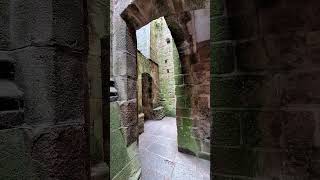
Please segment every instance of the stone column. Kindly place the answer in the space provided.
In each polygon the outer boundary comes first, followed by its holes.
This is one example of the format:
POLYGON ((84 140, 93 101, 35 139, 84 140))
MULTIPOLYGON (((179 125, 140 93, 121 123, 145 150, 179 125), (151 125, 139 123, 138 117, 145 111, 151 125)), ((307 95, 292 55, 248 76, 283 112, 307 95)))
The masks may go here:
POLYGON ((50 1, 12 0, 1 4, 0 12, 3 16, 5 24, 1 26, 1 42, 1 55, 6 54, 11 58, 14 65, 14 77, 12 81, 23 94, 21 101, 24 105, 19 111, 23 113, 23 123, 16 124, 22 119, 12 117, 9 122, 15 125, 5 127, 0 130, 1 152, 5 158, 1 158, 1 178, 10 179, 89 179, 89 162, 87 157, 89 153, 88 138, 87 98, 86 49, 87 42, 86 37, 86 8, 83 1, 50 1))

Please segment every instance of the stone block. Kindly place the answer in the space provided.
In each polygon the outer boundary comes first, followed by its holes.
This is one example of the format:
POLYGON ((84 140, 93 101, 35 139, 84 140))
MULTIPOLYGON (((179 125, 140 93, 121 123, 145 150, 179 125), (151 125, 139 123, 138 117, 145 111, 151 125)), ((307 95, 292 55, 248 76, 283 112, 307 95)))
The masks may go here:
POLYGON ((251 15, 235 16, 230 18, 230 26, 232 34, 232 39, 236 40, 245 39, 246 39, 257 36, 258 32, 258 17, 255 15, 257 14, 249 14, 251 15))
POLYGON ((115 53, 115 55, 113 63, 113 72, 115 76, 128 76, 134 79, 135 78, 137 77, 136 66, 137 68, 136 59, 136 55, 127 53, 128 52, 120 52, 122 51, 115 53))
POLYGON ((55 179, 74 179, 76 180, 87 179, 89 174, 88 154, 89 145, 85 139, 87 139, 88 135, 83 124, 75 124, 73 125, 59 126, 53 127, 49 127, 42 129, 38 132, 34 134, 34 140, 32 150, 32 157, 36 162, 41 162, 40 167, 35 171, 42 176, 40 179, 54 178, 55 179))
POLYGON ((310 72, 312 73, 308 73, 288 74, 288 75, 284 89, 284 93, 285 97, 283 96, 282 100, 282 104, 288 105, 307 104, 318 104, 320 103, 319 94, 320 90, 317 84, 319 80, 319 72, 310 72))
POLYGON ((118 32, 114 34, 113 44, 114 50, 118 51, 127 52, 135 55, 137 48, 137 46, 135 42, 136 40, 135 33, 134 35, 130 34, 129 30, 126 23, 120 18, 114 24, 114 32, 118 32))
POLYGON ((207 63, 200 63, 194 64, 190 67, 192 67, 192 72, 209 72, 210 70, 210 64, 209 62, 207 63))
POLYGON ((164 118, 165 116, 164 107, 160 106, 154 109, 153 110, 153 119, 158 120, 160 120, 164 118))
POLYGON ((260 30, 261 28, 263 34, 272 34, 283 33, 293 31, 303 31, 304 28, 306 24, 306 22, 308 22, 306 14, 305 9, 303 9, 295 7, 288 6, 285 8, 280 8, 280 7, 269 9, 260 9, 260 25, 261 23, 260 30), (301 13, 296 13, 298 9, 301 13))
POLYGON ((265 76, 237 76, 233 77, 225 78, 212 77, 211 86, 211 102, 212 107, 250 107, 273 106, 280 106, 281 96, 279 92, 283 88, 279 87, 283 80, 280 76, 269 77, 265 76))
POLYGON ((133 124, 135 125, 128 126, 123 128, 122 131, 123 129, 123 134, 125 138, 126 142, 127 147, 128 146, 137 141, 138 139, 139 133, 138 124, 133 124))
POLYGON ((237 176, 254 177, 257 164, 257 153, 249 149, 239 148, 231 148, 213 147, 213 152, 211 158, 214 163, 212 164, 211 168, 213 168, 215 173, 218 174, 227 174, 230 176, 235 175, 237 176))
POLYGON ((60 1, 55 0, 51 0, 52 10, 52 15, 53 21, 51 26, 53 27, 53 35, 55 43, 60 44, 58 45, 66 46, 74 48, 79 48, 81 49, 86 47, 85 37, 86 25, 84 19, 85 18, 84 1, 82 0, 60 1))
MULTIPOLYGON (((282 147, 284 148, 288 148, 290 154, 290 150, 296 151, 294 150, 296 149, 301 152, 299 153, 304 153, 305 150, 309 150, 314 146, 313 143, 315 128, 316 125, 315 118, 312 112, 285 112, 283 118, 282 117, 283 124, 282 128, 283 132, 282 137, 282 147)), ((294 154, 293 152, 293 157, 298 158, 299 154, 294 154)))
POLYGON ((184 84, 188 85, 192 85, 193 83, 193 78, 191 74, 184 74, 184 84))
POLYGON ((15 51, 12 54, 17 61, 15 78, 17 83, 24 91, 25 115, 25 120, 29 123, 52 122, 79 121, 78 122, 84 121, 84 111, 85 101, 84 97, 86 89, 85 78, 85 64, 83 61, 83 54, 66 51, 62 49, 47 47, 30 47, 15 51))
POLYGON ((232 112, 220 112, 214 111, 212 112, 212 116, 214 127, 213 125, 212 135, 214 140, 212 141, 214 145, 234 146, 239 145, 240 145, 241 133, 240 124, 241 120, 239 116, 236 114, 232 112))
POLYGON ((120 116, 120 108, 118 103, 117 102, 114 102, 110 103, 110 127, 111 131, 117 130, 121 127, 120 116))
POLYGON ((0 129, 7 129, 15 127, 20 125, 24 123, 23 112, 18 110, 16 111, 1 111, 0 114, 0 129))
POLYGON ((32 141, 32 137, 29 131, 25 129, 10 129, 6 130, 0 130, 0 147, 1 151, 0 158, 0 168, 1 178, 6 179, 21 179, 26 178, 31 179, 35 179, 39 178, 36 173, 35 170, 40 164, 33 160, 31 156, 32 141))
POLYGON ((230 43, 222 43, 220 44, 216 44, 212 45, 212 49, 211 54, 212 57, 211 62, 211 73, 214 74, 219 74, 230 73, 234 71, 235 56, 234 52, 234 48, 232 44, 230 43))
POLYGON ((210 25, 211 25, 210 30, 211 28, 211 33, 210 37, 212 37, 212 42, 222 41, 226 40, 230 40, 232 38, 229 25, 229 19, 225 17, 218 17, 216 18, 211 18, 210 25))
POLYGON ((11 48, 19 48, 32 44, 30 43, 49 44, 58 44, 60 45, 78 49, 83 49, 85 45, 85 33, 83 1, 74 1, 62 2, 53 0, 47 1, 35 2, 30 0, 24 1, 18 0, 12 2, 11 7, 12 12, 10 17, 12 44, 11 48), (37 11, 33 10, 37 9, 37 11))
POLYGON ((193 81, 194 85, 204 84, 208 84, 209 86, 210 82, 210 71, 205 71, 201 72, 194 72, 193 75, 193 81))
POLYGON ((176 86, 175 89, 175 95, 180 96, 184 96, 190 94, 191 91, 193 86, 189 85, 182 85, 180 86, 176 86))
POLYGON ((114 77, 115 81, 115 86, 118 92, 119 100, 121 101, 125 101, 133 99, 135 99, 137 94, 135 93, 137 92, 136 85, 136 81, 137 80, 126 77, 118 76, 116 76, 114 77))
POLYGON ((249 41, 249 42, 237 44, 236 49, 237 60, 239 65, 239 69, 242 71, 246 72, 251 71, 256 71, 268 69, 277 69, 280 64, 276 63, 278 62, 272 63, 273 59, 268 57, 267 50, 264 46, 263 41, 249 41))
POLYGON ((206 40, 208 41, 204 41, 200 43, 197 43, 197 53, 198 53, 200 58, 200 62, 202 62, 207 63, 205 62, 210 61, 210 40, 206 40))
POLYGON ((306 44, 311 46, 315 46, 320 45, 320 31, 310 31, 312 32, 308 32, 306 35, 306 44))
POLYGON ((11 9, 10 18, 11 44, 9 48, 15 49, 24 47, 29 45, 32 43, 45 43, 49 44, 49 40, 53 39, 53 28, 52 1, 43 1, 35 2, 31 0, 15 0, 17 1, 11 1, 10 11, 11 9))
POLYGON ((126 127, 129 126, 138 124, 137 106, 136 98, 132 100, 123 102, 120 104, 121 120, 121 125, 126 127))

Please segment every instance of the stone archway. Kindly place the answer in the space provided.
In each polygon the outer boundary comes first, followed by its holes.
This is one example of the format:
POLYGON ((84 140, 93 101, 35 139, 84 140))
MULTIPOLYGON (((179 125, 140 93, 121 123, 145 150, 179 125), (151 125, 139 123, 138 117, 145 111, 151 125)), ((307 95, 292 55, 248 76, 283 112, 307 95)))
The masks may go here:
MULTIPOLYGON (((150 15, 150 11, 143 9, 140 5, 141 2, 134 2, 125 9, 121 15, 131 31, 138 29, 149 21, 164 14, 170 30, 177 47, 181 63, 181 71, 176 73, 177 82, 176 87, 177 105, 176 110, 177 118, 179 151, 203 157, 203 150, 206 157, 210 154, 210 104, 210 61, 209 63, 210 36, 201 43, 197 41, 198 36, 195 31, 199 30, 195 27, 197 14, 203 13, 201 10, 197 11, 185 12, 177 11, 174 13, 166 11, 162 12, 157 11, 158 5, 152 6, 154 8, 154 13, 150 15), (193 96, 195 94, 200 94, 200 96, 197 95, 193 96)), ((173 9, 169 2, 167 9, 173 9)), ((196 9, 196 7, 188 7, 191 9, 196 9)), ((207 11, 208 20, 209 18, 209 11, 207 11)), ((205 6, 205 3, 200 6, 199 7, 205 6)), ((209 19, 206 23, 209 25, 209 19)), ((143 6, 149 6, 145 4, 143 6)))
MULTIPOLYGON (((119 127, 122 131, 126 144, 128 154, 137 145, 139 133, 139 124, 138 120, 136 83, 137 79, 137 44, 135 31, 150 22, 160 17, 164 17, 177 16, 179 25, 175 26, 173 22, 169 27, 173 35, 177 35, 183 32, 183 36, 179 36, 173 37, 176 43, 181 61, 181 73, 175 77, 180 84, 176 84, 176 93, 179 97, 177 104, 177 119, 178 132, 179 150, 202 157, 204 146, 200 132, 202 121, 197 117, 193 119, 193 112, 197 112, 198 108, 191 107, 198 107, 198 104, 205 104, 208 109, 209 103, 209 94, 210 72, 205 74, 205 81, 209 83, 200 88, 207 93, 205 97, 192 96, 197 88, 193 88, 194 85, 198 86, 200 84, 194 84, 194 68, 201 67, 200 63, 203 57, 199 54, 200 49, 196 49, 200 44, 196 40, 194 22, 199 20, 195 18, 195 12, 187 13, 187 11, 191 11, 199 9, 204 9, 209 12, 209 0, 197 1, 168 1, 161 3, 158 1, 148 1, 138 0, 131 3, 130 1, 113 1, 113 24, 112 28, 114 33, 112 37, 113 46, 112 51, 112 63, 113 71, 111 75, 115 82, 115 87, 118 91, 118 99, 120 112, 119 121, 119 127), (206 99, 201 103, 194 103, 195 99, 206 99)), ((132 172, 139 172, 137 166, 124 166, 132 172)), ((115 145, 111 142, 111 152, 116 151, 115 145)), ((111 159, 111 171, 113 171, 113 160, 115 164, 117 159, 111 159)), ((137 155, 131 156, 131 161, 136 161, 137 155)), ((121 172, 115 172, 115 177, 120 176, 121 172)), ((205 55, 205 61, 209 62, 209 56, 205 55)), ((111 129, 111 132, 119 130, 111 129)), ((210 71, 209 65, 206 70, 210 71)), ((111 133, 111 140, 112 142, 113 136, 111 133)), ((207 23, 209 27, 209 19, 207 23)), ((208 50, 210 46, 206 46, 208 50)), ((201 80, 197 79, 197 83, 201 80)), ((209 42, 209 37, 206 41, 209 42)), ((208 123, 211 120, 207 119, 208 123)))

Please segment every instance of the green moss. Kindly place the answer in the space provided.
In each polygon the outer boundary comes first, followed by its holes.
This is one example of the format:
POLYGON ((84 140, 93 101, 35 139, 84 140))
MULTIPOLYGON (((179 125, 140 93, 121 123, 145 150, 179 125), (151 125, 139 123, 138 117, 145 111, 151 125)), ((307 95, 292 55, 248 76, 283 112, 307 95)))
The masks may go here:
POLYGON ((198 154, 200 148, 195 139, 193 138, 191 130, 191 128, 192 126, 187 125, 190 123, 183 121, 183 126, 179 126, 178 129, 178 147, 181 148, 188 150, 194 153, 194 154, 198 154))
POLYGON ((111 151, 110 156, 110 176, 112 180, 112 178, 119 179, 130 179, 130 177, 135 175, 136 172, 140 169, 140 165, 138 161, 137 155, 138 149, 136 143, 134 143, 128 147, 126 145, 125 138, 120 128, 120 112, 119 105, 115 102, 110 104, 110 120, 111 125, 110 144, 111 151))

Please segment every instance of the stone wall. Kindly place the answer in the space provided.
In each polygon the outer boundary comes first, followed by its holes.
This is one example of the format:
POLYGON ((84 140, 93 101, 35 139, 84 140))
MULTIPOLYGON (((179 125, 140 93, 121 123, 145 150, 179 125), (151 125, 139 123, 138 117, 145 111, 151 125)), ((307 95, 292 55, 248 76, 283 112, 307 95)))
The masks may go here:
POLYGON ((319 68, 318 64, 320 43, 319 25, 319 1, 312 0, 308 1, 293 1, 289 0, 275 1, 259 1, 217 0, 212 2, 211 32, 212 40, 212 55, 211 107, 213 115, 213 140, 212 171, 215 179, 228 179, 232 178, 251 179, 319 179, 319 102, 319 68))
POLYGON ((145 73, 149 74, 152 78, 153 82, 152 83, 152 108, 157 108, 160 102, 159 90, 160 92, 159 85, 159 69, 158 64, 157 64, 151 60, 146 58, 146 57, 139 52, 138 52, 137 56, 138 74, 137 89, 138 87, 138 110, 139 114, 142 113, 143 113, 142 98, 142 74, 145 73))
POLYGON ((151 56, 159 65, 160 90, 161 104, 164 108, 166 116, 170 116, 175 117, 176 113, 176 104, 175 91, 174 64, 178 65, 180 68, 180 61, 178 56, 174 56, 174 53, 177 52, 174 41, 172 37, 169 29, 164 18, 163 17, 158 19, 151 22, 151 56))
POLYGON ((115 117, 110 117, 114 123, 111 125, 110 134, 111 143, 110 144, 111 157, 110 162, 110 175, 111 179, 137 179, 141 172, 140 165, 138 159, 138 115, 137 89, 136 85, 137 81, 137 52, 136 35, 134 29, 130 29, 120 15, 123 11, 130 4, 131 0, 112 0, 112 25, 113 33, 111 38, 112 44, 112 67, 113 65, 112 73, 118 95, 116 103, 119 109, 118 114, 120 115, 115 117), (122 155, 128 153, 128 155, 122 155))
POLYGON ((210 131, 211 124, 210 107, 210 44, 209 9, 204 9, 182 13, 177 15, 166 17, 167 22, 175 40, 178 44, 178 54, 181 60, 180 69, 175 69, 175 74, 176 83, 175 92, 177 99, 176 103, 178 134, 178 142, 179 150, 196 155, 200 157, 208 159, 210 154, 210 142, 211 138, 210 131))
POLYGON ((87 157, 89 153, 87 103, 87 85, 86 62, 87 54, 86 47, 88 43, 86 36, 86 7, 84 1, 46 1, 36 2, 31 0, 21 1, 5 0, 0 3, 0 12, 1 16, 0 25, 0 59, 1 67, 8 66, 12 71, 2 74, 0 82, 0 104, 1 108, 0 115, 0 146, 1 152, 0 169, 1 179, 89 179, 90 165, 87 157))

